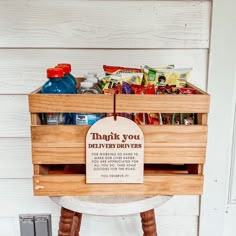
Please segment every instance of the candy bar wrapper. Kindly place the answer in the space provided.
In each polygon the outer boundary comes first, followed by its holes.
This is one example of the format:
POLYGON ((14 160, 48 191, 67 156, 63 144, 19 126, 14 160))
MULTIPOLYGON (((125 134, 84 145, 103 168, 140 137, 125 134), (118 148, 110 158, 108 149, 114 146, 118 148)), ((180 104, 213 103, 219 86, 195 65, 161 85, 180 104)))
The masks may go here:
POLYGON ((129 84, 132 84, 141 85, 143 80, 143 73, 123 73, 116 75, 112 75, 106 76, 101 79, 103 86, 102 85, 103 90, 106 89, 113 88, 117 86, 118 85, 122 85, 124 81, 125 82, 129 84))
POLYGON ((162 121, 161 121, 159 113, 149 113, 148 116, 148 120, 147 124, 152 125, 161 125, 162 123, 162 121))
POLYGON ((134 94, 156 94, 156 90, 154 85, 146 85, 148 86, 136 85, 132 84, 131 87, 133 95, 134 94))
POLYGON ((123 82, 122 85, 122 93, 125 94, 132 94, 132 90, 130 84, 126 82, 123 82))
POLYGON ((169 113, 161 113, 161 124, 164 125, 171 125, 172 119, 171 114, 169 113))
POLYGON ((148 114, 146 113, 135 113, 134 116, 134 122, 139 125, 146 125, 148 121, 148 114))
POLYGON ((172 116, 172 120, 171 118, 172 122, 171 121, 172 125, 179 125, 183 124, 182 115, 181 113, 173 113, 172 116))
POLYGON ((183 119, 184 125, 194 125, 198 124, 197 115, 196 113, 188 113, 183 115, 183 119))
POLYGON ((195 94, 196 92, 196 90, 192 88, 179 88, 179 94, 195 94))
POLYGON ((117 66, 113 66, 103 65, 103 68, 106 75, 118 74, 123 73, 141 73, 141 69, 137 68, 132 68, 117 66))

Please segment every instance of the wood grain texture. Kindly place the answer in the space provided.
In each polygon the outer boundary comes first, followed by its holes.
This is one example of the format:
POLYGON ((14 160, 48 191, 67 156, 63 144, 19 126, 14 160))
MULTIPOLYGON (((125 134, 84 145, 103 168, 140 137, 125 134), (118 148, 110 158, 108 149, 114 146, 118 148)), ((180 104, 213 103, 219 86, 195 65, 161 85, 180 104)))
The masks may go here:
POLYGON ((61 208, 61 213, 59 225, 58 236, 74 236, 78 236, 78 232, 77 235, 74 233, 76 232, 72 232, 74 216, 75 216, 75 212, 69 210, 64 208, 61 208))
POLYGON ((207 71, 208 51, 207 49, 170 49, 157 49, 147 50, 141 49, 137 50, 123 49, 118 50, 114 49, 105 50, 101 49, 85 49, 81 50, 77 49, 69 50, 71 49, 39 49, 9 49, 0 49, 0 67, 1 73, 0 82, 2 86, 0 88, 0 94, 27 94, 43 85, 46 81, 46 68, 53 67, 58 63, 63 62, 68 62, 72 64, 72 73, 76 76, 92 71, 98 72, 99 74, 103 73, 102 65, 104 64, 128 66, 135 67, 145 64, 155 67, 159 65, 164 65, 173 64, 177 67, 188 67, 192 68, 190 80, 192 83, 203 89, 207 88, 206 87, 207 71))
POLYGON ((211 5, 210 1, 95 1, 76 1, 68 0, 65 5, 62 0, 58 1, 48 1, 44 0, 39 2, 31 0, 22 0, 21 2, 11 1, 1 1, 0 14, 0 36, 0 47, 32 47, 43 48, 47 47, 56 48, 209 48, 210 20, 210 9, 211 5))
POLYGON ((142 227, 144 234, 142 235, 147 236, 157 236, 156 222, 155 218, 155 214, 154 209, 151 209, 151 210, 144 212, 140 213, 142 225, 142 227))
MULTIPOLYGON (((202 125, 194 126, 159 126, 152 125, 148 126, 140 126, 140 127, 144 133, 145 139, 145 148, 150 147, 203 147, 203 149, 206 145, 207 137, 207 126, 200 126, 202 125)), ((63 147, 85 147, 85 136, 90 126, 31 126, 32 138, 32 147, 63 147)))
POLYGON ((66 95, 62 94, 58 95, 40 94, 29 94, 29 106, 30 112, 34 112, 38 113, 43 112, 84 112, 84 113, 89 112, 93 112, 91 113, 98 112, 109 113, 113 112, 113 95, 93 94, 86 94, 66 95))
POLYGON ((85 184, 85 175, 56 175, 34 176, 34 194, 37 196, 61 196, 65 195, 69 196, 84 195, 95 195, 99 196, 110 195, 185 195, 183 194, 191 195, 202 194, 203 176, 197 175, 172 175, 163 175, 153 176, 149 175, 144 177, 144 184, 85 184))
MULTIPOLYGON (((195 163, 205 163, 205 152, 206 152, 205 148, 179 148, 173 147, 165 148, 161 147, 155 148, 147 147, 144 151, 144 163, 164 163, 177 164, 177 163, 181 164, 190 163, 188 164, 195 163)), ((74 147, 70 148, 53 148, 49 147, 44 148, 40 147, 41 148, 32 148, 32 158, 34 164, 85 164, 85 148, 78 148, 74 147)))
MULTIPOLYGON (((116 112, 155 113, 159 112, 166 113, 205 113, 209 112, 209 103, 210 99, 208 95, 167 95, 169 94, 161 95, 139 95, 137 94, 133 95, 121 94, 116 95, 116 112)), ((39 94, 29 94, 29 100, 30 112, 34 113, 49 112, 80 112, 84 113, 88 112, 113 113, 113 96, 109 95, 93 94, 85 94, 67 95, 63 94, 59 95, 39 94)))
POLYGON ((128 95, 118 94, 116 100, 116 108, 117 112, 139 112, 143 113, 148 112, 177 113, 198 113, 196 112, 203 113, 207 113, 209 110, 209 95, 189 95, 186 98, 186 95, 159 95, 161 96, 153 95, 128 95))

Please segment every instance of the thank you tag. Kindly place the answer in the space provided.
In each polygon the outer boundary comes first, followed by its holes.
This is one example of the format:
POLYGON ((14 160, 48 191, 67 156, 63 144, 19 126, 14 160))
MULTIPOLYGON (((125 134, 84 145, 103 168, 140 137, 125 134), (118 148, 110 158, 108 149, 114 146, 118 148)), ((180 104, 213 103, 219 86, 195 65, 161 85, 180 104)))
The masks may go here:
POLYGON ((143 183, 144 159, 144 139, 143 132, 137 124, 126 118, 117 116, 116 120, 112 117, 103 118, 95 123, 88 131, 86 139, 86 183, 143 183))

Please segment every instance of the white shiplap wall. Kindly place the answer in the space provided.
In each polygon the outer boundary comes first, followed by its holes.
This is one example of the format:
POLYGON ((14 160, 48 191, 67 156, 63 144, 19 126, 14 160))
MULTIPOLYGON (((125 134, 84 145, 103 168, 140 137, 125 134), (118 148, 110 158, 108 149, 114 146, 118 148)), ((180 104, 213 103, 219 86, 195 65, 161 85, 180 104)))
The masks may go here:
MULTIPOLYGON (((193 67, 191 81, 202 88, 206 88, 210 31, 211 7, 211 1, 186 0, 182 1, 112 1, 40 0, 0 0, 0 107, 1 111, 0 118, 0 222, 1 236, 20 236, 18 218, 19 213, 51 213, 53 217, 53 232, 56 236, 58 222, 59 208, 46 197, 34 197, 32 193, 32 174, 29 120, 27 94, 41 85, 45 82, 45 68, 51 67, 60 62, 70 62, 73 67, 73 74, 78 75, 90 71, 102 72, 102 64, 137 66, 142 64, 155 65, 175 64, 177 66, 184 66, 193 67)), ((199 201, 197 196, 178 196, 156 211, 159 236, 197 236, 198 227, 199 201)), ((81 235, 92 236, 108 235, 121 236, 133 236, 142 235, 139 216, 110 218, 86 216, 82 224, 81 235)))

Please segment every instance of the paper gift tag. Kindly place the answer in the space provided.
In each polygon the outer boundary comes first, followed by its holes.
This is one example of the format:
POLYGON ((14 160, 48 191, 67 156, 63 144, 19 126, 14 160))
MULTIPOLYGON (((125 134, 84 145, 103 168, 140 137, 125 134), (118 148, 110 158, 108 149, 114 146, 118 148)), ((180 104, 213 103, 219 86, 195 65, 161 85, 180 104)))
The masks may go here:
POLYGON ((103 118, 95 123, 89 130, 86 137, 86 183, 143 183, 144 155, 144 139, 143 132, 137 124, 126 118, 117 116, 116 120, 112 117, 103 118))

